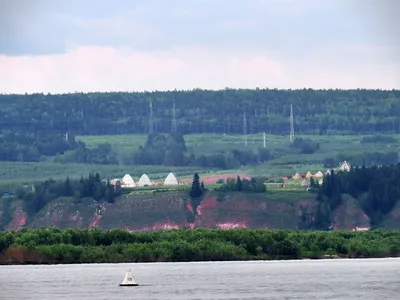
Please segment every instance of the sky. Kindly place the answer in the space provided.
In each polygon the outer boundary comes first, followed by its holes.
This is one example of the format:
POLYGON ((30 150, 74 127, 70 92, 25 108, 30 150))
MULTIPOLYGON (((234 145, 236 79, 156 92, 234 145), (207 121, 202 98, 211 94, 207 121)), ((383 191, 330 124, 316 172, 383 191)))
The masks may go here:
POLYGON ((114 0, 0 0, 0 93, 55 93, 109 91, 137 91, 242 88, 269 88, 288 89, 309 88, 320 89, 339 88, 343 89, 362 88, 400 89, 400 1, 395 0, 114 0))

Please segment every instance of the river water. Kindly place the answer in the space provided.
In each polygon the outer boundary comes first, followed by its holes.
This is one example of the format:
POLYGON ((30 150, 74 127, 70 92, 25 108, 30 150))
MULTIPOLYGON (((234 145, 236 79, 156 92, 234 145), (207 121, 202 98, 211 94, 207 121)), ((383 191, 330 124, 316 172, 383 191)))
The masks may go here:
POLYGON ((400 299, 400 259, 361 259, 357 260, 313 260, 254 262, 225 262, 179 263, 123 264, 100 264, 33 266, 0 266, 0 300, 50 300, 57 299, 88 300, 141 299, 145 300, 166 299, 174 300, 179 299, 189 300, 200 299, 228 299, 233 300, 282 299, 340 299, 347 300, 360 299, 367 300, 400 299), (128 268, 132 269, 135 278, 140 287, 118 287, 128 268))

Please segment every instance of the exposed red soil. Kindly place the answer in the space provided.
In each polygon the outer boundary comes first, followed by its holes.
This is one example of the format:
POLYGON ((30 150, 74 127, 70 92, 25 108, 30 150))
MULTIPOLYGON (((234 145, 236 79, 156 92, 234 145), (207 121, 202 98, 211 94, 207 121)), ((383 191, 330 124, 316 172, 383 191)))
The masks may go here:
POLYGON ((13 217, 10 223, 8 224, 7 229, 10 230, 18 230, 22 228, 22 226, 24 226, 28 217, 28 215, 27 213, 23 211, 21 207, 17 207, 14 212, 13 217))
MULTIPOLYGON (((222 179, 225 181, 229 178, 235 178, 235 180, 238 175, 243 179, 251 179, 251 176, 247 174, 229 173, 231 174, 220 174, 206 175, 202 175, 200 178, 200 180, 204 182, 204 184, 215 184, 218 179, 222 179)), ((192 179, 193 178, 186 178, 181 181, 188 184, 191 183, 192 179)))
POLYGON ((333 211, 332 218, 333 216, 332 227, 336 230, 343 230, 341 229, 350 230, 355 230, 358 228, 369 228, 370 221, 368 217, 361 208, 359 204, 357 204, 357 200, 349 196, 345 195, 343 198, 343 204, 333 211))

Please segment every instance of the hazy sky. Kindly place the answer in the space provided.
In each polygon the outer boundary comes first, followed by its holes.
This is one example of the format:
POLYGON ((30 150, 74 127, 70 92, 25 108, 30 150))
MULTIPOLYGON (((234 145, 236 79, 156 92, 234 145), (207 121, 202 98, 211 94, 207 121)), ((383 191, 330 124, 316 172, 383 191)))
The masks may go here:
POLYGON ((385 89, 400 88, 400 1, 396 0, 115 0, 0 0, 0 93, 48 92, 53 93, 81 91, 133 91, 148 90, 244 88, 380 88, 385 89))

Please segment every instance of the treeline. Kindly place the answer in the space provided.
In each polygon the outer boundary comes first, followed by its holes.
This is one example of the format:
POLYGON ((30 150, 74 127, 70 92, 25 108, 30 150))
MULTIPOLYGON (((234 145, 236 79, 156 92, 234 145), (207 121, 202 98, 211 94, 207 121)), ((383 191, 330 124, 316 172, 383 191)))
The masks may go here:
POLYGON ((37 162, 52 159, 57 162, 66 163, 110 164, 118 164, 117 156, 109 143, 101 144, 90 150, 84 142, 76 140, 74 135, 70 134, 53 133, 36 131, 34 132, 12 132, 2 130, 0 137, 0 161, 27 162, 37 162))
POLYGON ((73 136, 66 138, 66 136, 58 133, 53 134, 34 132, 36 133, 2 131, 0 138, 0 161, 25 161, 29 162, 40 161, 42 156, 52 156, 63 153, 69 150, 74 150, 85 145, 81 142, 77 142, 73 136))
POLYGON ((337 166, 344 161, 351 161, 353 165, 357 166, 361 166, 388 165, 397 164, 400 160, 399 153, 396 151, 383 152, 376 151, 372 152, 365 152, 346 154, 340 153, 334 157, 328 157, 324 159, 322 163, 325 168, 333 168, 337 166))
POLYGON ((324 232, 276 230, 272 231, 256 229, 246 230, 242 229, 228 230, 213 229, 177 230, 130 233, 119 229, 107 230, 91 229, 93 230, 73 229, 39 228, 41 229, 23 229, 19 231, 8 231, 0 232, 0 263, 97 263, 175 261, 216 261, 233 260, 321 258, 325 255, 353 258, 400 256, 400 231, 376 231, 358 232, 338 231, 324 232))
POLYGON ((310 139, 299 138, 295 138, 290 147, 300 150, 301 155, 302 154, 311 154, 315 152, 319 149, 319 143, 316 142, 310 139))
POLYGON ((364 90, 314 90, 310 89, 294 90, 261 89, 249 90, 226 89, 217 91, 195 90, 186 91, 119 93, 76 93, 57 95, 44 94, 0 95, 0 128, 13 131, 40 132, 67 132, 78 135, 122 134, 158 132, 172 132, 176 129, 183 134, 192 133, 216 133, 239 134, 243 133, 243 121, 246 113, 246 132, 251 133, 266 131, 273 134, 287 134, 290 130, 289 125, 290 105, 293 103, 295 129, 297 133, 327 134, 334 133, 351 134, 400 133, 400 91, 364 90), (153 121, 149 122, 151 101, 153 109, 153 121), (172 122, 175 108, 176 123, 172 122))
POLYGON ((371 167, 357 167, 353 168, 348 172, 341 172, 335 173, 332 169, 330 174, 325 176, 322 184, 317 193, 317 199, 319 206, 317 213, 317 228, 326 229, 331 223, 331 212, 340 205, 342 204, 342 194, 348 194, 359 200, 362 208, 371 221, 371 226, 379 226, 384 216, 391 212, 394 207, 400 200, 400 164, 395 165, 385 166, 379 167, 375 166, 371 167))
POLYGON ((207 154, 198 154, 188 151, 185 140, 182 134, 178 133, 169 133, 165 134, 159 133, 153 133, 148 135, 145 145, 141 146, 131 152, 133 153, 124 159, 124 164, 179 166, 183 166, 204 167, 220 169, 233 169, 241 166, 261 163, 274 158, 274 152, 266 148, 251 149, 231 149, 221 150, 217 153, 207 154))
POLYGON ((223 183, 219 190, 226 191, 241 191, 259 193, 265 193, 266 191, 266 186, 265 182, 267 181, 267 178, 261 177, 251 177, 250 179, 242 178, 238 175, 236 178, 227 178, 225 182, 220 182, 220 181, 217 183, 223 183))
POLYGON ((66 181, 52 179, 37 183, 31 186, 20 187, 16 191, 16 197, 25 200, 26 210, 33 213, 37 213, 48 203, 53 200, 62 197, 73 197, 79 202, 86 198, 92 198, 97 201, 103 200, 113 204, 115 198, 122 194, 121 186, 118 182, 115 186, 111 184, 109 180, 103 181, 98 173, 94 174, 90 173, 87 178, 82 177, 77 180, 66 178, 66 181))

